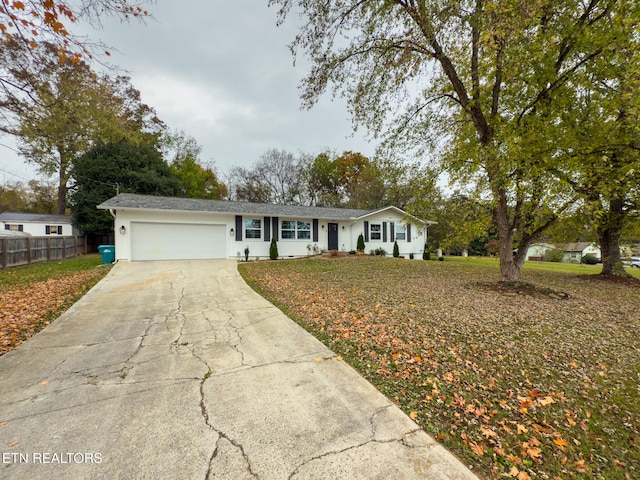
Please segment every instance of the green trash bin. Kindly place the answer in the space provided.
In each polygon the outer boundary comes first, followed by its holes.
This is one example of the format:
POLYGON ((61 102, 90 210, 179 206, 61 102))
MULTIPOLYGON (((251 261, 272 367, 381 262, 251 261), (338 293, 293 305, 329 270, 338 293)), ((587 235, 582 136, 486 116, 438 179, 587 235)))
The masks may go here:
POLYGON ((115 245, 98 245, 98 252, 102 255, 102 264, 112 264, 115 260, 115 245))

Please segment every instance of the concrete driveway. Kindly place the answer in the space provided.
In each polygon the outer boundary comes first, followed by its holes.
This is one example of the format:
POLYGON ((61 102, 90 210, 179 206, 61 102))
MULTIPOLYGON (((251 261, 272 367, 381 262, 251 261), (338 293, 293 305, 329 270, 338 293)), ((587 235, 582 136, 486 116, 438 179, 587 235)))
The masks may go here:
POLYGON ((127 479, 475 479, 467 469, 346 364, 243 282, 233 261, 207 261, 119 263, 95 288, 48 328, 0 359, 0 479, 118 478, 127 479))

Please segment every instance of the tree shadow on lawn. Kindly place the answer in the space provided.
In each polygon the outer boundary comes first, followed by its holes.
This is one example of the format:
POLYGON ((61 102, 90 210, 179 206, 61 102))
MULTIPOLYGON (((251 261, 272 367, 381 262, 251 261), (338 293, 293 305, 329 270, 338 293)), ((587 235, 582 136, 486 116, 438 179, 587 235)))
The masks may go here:
POLYGON ((570 297, 569 293, 538 286, 530 283, 522 282, 474 282, 472 286, 483 291, 493 292, 509 297, 519 296, 561 300, 565 300, 570 297))

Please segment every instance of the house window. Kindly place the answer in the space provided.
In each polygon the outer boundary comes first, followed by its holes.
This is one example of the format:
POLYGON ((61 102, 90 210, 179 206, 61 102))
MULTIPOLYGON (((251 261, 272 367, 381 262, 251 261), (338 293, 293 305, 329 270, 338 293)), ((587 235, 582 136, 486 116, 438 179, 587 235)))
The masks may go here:
POLYGON ((370 238, 372 241, 375 240, 381 240, 382 236, 382 228, 381 224, 371 224, 370 227, 370 238))
POLYGON ((311 240, 311 222, 303 221, 294 221, 286 220, 282 221, 281 232, 281 239, 290 239, 311 240))
POLYGON ((261 239, 261 227, 262 223, 260 219, 245 219, 245 239, 261 239))
POLYGON ((45 228, 46 232, 45 230, 46 235, 62 235, 62 226, 60 225, 47 225, 45 228))
POLYGON ((310 222, 302 221, 298 221, 296 227, 297 225, 297 239, 311 240, 311 224, 310 222))
POLYGON ((406 226, 402 224, 396 224, 395 227, 395 240, 402 240, 402 241, 406 240, 406 226))
POLYGON ((282 239, 295 239, 295 226, 296 221, 282 221, 281 236, 282 239))
POLYGON ((15 231, 19 231, 22 232, 23 230, 23 225, 19 224, 5 224, 5 230, 15 231))

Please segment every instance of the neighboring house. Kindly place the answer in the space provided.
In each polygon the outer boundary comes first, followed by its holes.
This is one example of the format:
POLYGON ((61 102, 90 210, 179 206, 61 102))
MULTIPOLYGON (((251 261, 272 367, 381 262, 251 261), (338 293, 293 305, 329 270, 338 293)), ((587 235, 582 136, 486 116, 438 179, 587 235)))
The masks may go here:
POLYGON ((582 257, 589 254, 595 256, 599 261, 601 258, 601 250, 594 242, 574 242, 566 245, 562 247, 565 253, 561 261, 568 263, 581 263, 582 257))
POLYGON ((557 248, 554 245, 546 243, 534 243, 528 247, 526 258, 526 260, 539 261, 543 261, 546 253, 557 248))
POLYGON ((115 236, 116 260, 161 260, 227 258, 243 258, 245 248, 249 249, 250 258, 268 258, 271 238, 277 240, 279 257, 299 257, 326 250, 352 251, 356 249, 358 235, 363 234, 367 252, 381 247, 390 255, 393 250, 394 240, 398 243, 400 254, 408 257, 411 252, 420 259, 426 242, 428 225, 434 223, 409 216, 401 209, 391 206, 373 211, 333 208, 266 204, 125 194, 121 194, 100 204, 97 208, 110 211, 115 219, 115 236))
POLYGON ((72 220, 70 216, 11 212, 0 213, 0 230, 22 232, 35 236, 70 236, 78 233, 72 226, 72 220))

